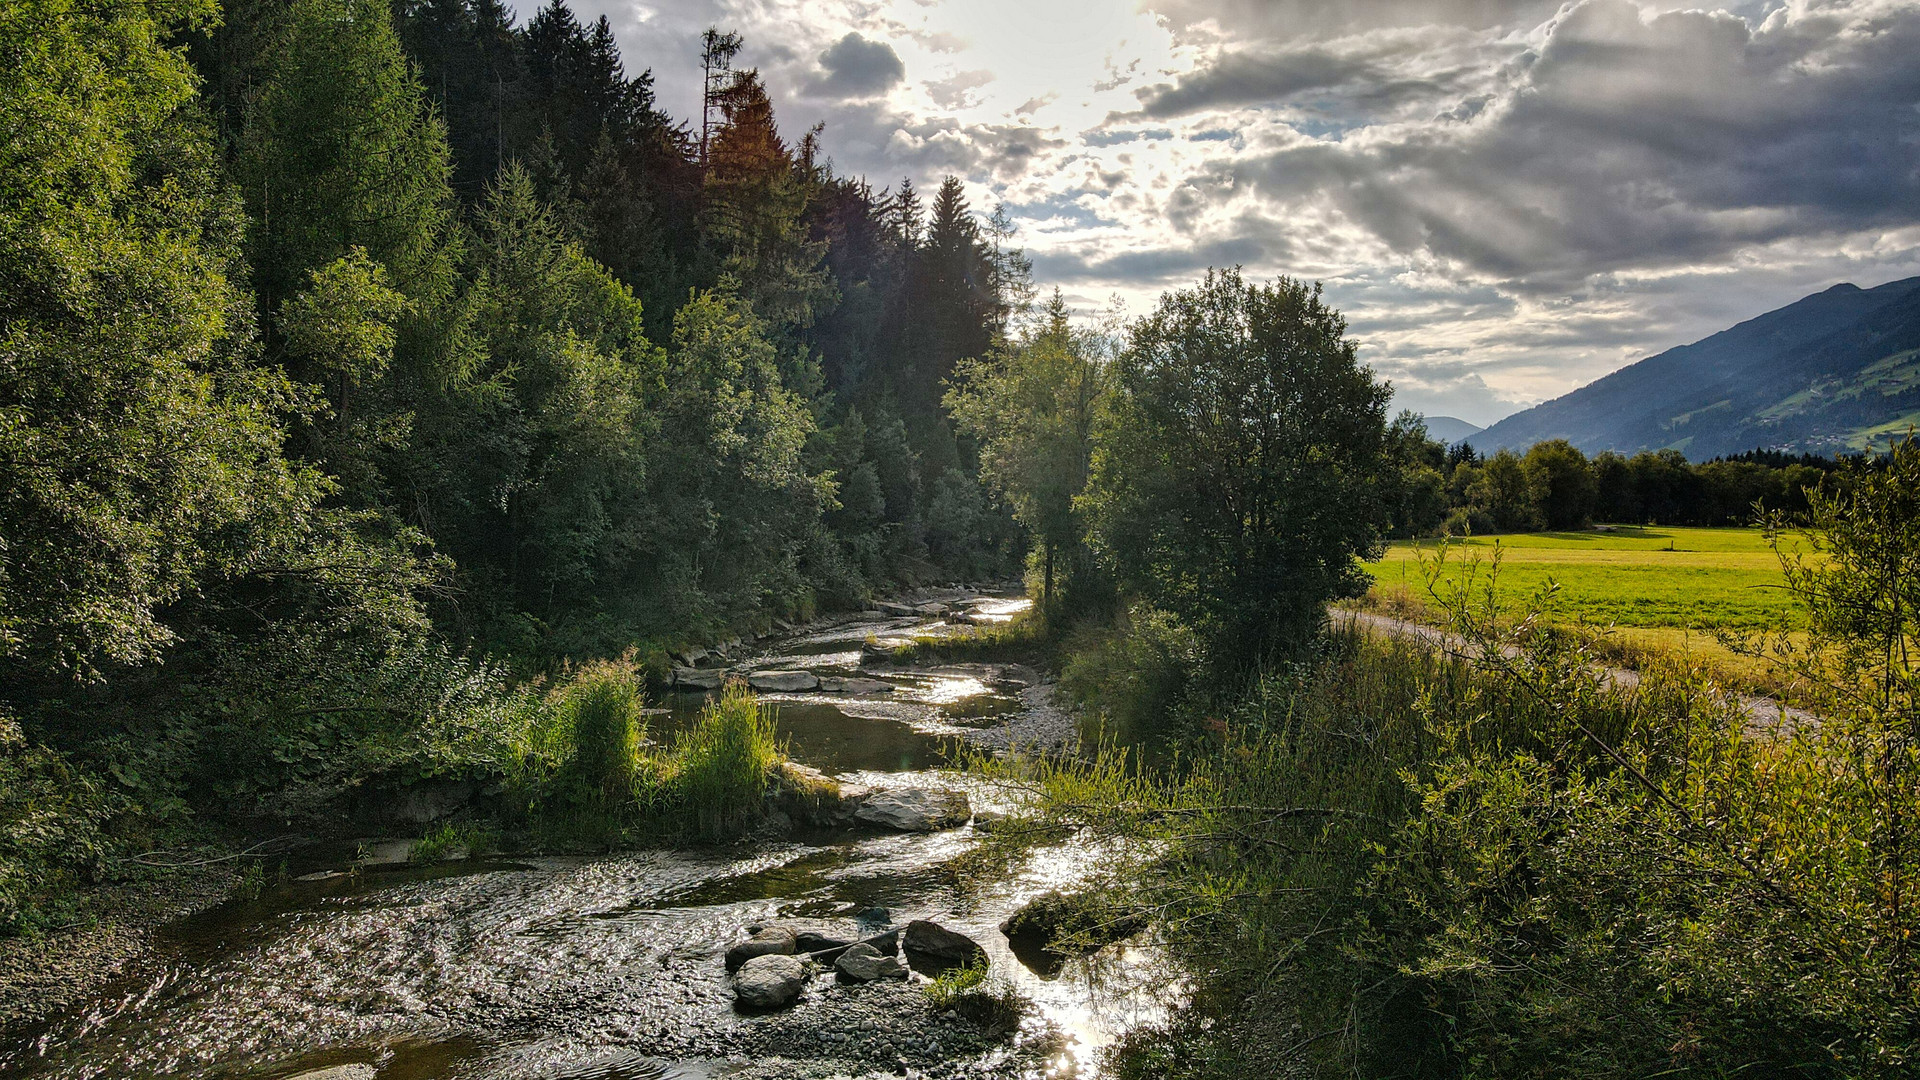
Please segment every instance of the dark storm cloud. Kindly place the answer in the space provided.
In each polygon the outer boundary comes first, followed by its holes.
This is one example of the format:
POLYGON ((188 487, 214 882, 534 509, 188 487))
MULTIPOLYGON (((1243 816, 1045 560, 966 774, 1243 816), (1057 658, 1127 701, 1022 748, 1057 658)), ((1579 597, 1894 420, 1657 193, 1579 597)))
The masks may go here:
POLYGON ((1920 223, 1920 45, 1920 8, 1899 8, 1845 22, 1838 16, 1770 20, 1757 30, 1729 15, 1686 10, 1643 19, 1638 8, 1619 0, 1589 0, 1567 10, 1514 90, 1469 123, 1413 126, 1363 139, 1314 142, 1231 163, 1231 172, 1266 199, 1284 205, 1326 200, 1398 250, 1433 254, 1522 290, 1567 290, 1596 273, 1721 259, 1737 248, 1805 236, 1920 223))
POLYGON ((1435 96, 1446 89, 1437 78, 1399 78, 1369 57, 1346 55, 1317 46, 1276 51, 1232 52, 1172 83, 1155 84, 1135 92, 1142 105, 1137 115, 1123 115, 1115 119, 1150 118, 1164 120, 1224 108, 1262 104, 1278 104, 1304 95, 1332 94, 1354 99, 1356 105, 1379 107, 1414 98, 1435 96))
POLYGON ((820 55, 819 60, 824 73, 807 85, 808 92, 818 96, 845 98, 865 98, 882 94, 905 79, 905 67, 897 53, 887 42, 869 40, 856 32, 849 32, 820 55))

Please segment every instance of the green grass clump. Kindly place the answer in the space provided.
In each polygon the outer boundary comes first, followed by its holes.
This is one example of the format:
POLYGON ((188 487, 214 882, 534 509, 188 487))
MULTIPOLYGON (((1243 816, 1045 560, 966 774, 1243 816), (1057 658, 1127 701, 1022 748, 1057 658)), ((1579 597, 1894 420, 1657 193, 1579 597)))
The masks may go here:
POLYGON ((991 974, 985 958, 977 958, 970 963, 941 974, 928 983, 924 991, 930 1005, 937 1011, 955 1011, 992 1032, 1010 1031, 1030 1007, 1028 1000, 1010 983, 991 974))
POLYGON ((660 786, 653 802, 683 829, 702 839, 720 839, 744 831, 764 809, 766 796, 784 752, 776 736, 773 710, 761 706, 751 691, 736 682, 725 690, 719 700, 709 705, 694 725, 678 734, 660 773, 660 786))
POLYGON ((608 661, 584 667, 546 698, 546 716, 531 734, 517 779, 536 832, 545 843, 575 846, 604 846, 643 842, 726 839, 749 831, 763 816, 784 755, 772 715, 744 685, 733 684, 665 749, 648 741, 640 674, 628 662, 608 661))

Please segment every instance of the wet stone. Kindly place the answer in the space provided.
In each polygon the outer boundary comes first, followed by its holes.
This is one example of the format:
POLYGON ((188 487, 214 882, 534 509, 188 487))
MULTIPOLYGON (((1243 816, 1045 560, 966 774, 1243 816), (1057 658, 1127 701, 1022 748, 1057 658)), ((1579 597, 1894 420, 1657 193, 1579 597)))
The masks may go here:
POLYGON ((770 955, 793 956, 797 950, 795 933, 787 927, 773 926, 758 929, 748 941, 734 946, 728 950, 725 961, 727 970, 732 973, 741 970, 745 964, 758 957, 770 955))
POLYGON ((914 920, 907 925, 905 936, 905 947, 909 960, 916 962, 916 967, 940 968, 965 966, 978 960, 985 960, 985 949, 971 938, 928 920, 914 920))
POLYGON ((798 670, 753 671, 748 677, 748 683, 754 690, 764 692, 794 692, 812 690, 820 684, 818 678, 809 672, 798 670))
POLYGON ((876 792, 866 797, 855 811, 854 816, 857 821, 906 832, 927 832, 964 824, 971 816, 970 802, 964 792, 922 788, 902 788, 876 792))
POLYGON ((673 670, 673 680, 676 686, 686 689, 708 690, 720 688, 727 674, 725 670, 717 668, 697 669, 689 667, 678 667, 673 670))
POLYGON ((810 973, 808 965, 792 955, 768 954, 754 957, 746 962, 735 975, 734 990, 736 1001, 743 1006, 756 1009, 771 1009, 787 1005, 797 998, 810 973))
POLYGON ((834 966, 837 974, 842 980, 857 983, 871 982, 887 978, 904 978, 907 972, 893 955, 884 955, 870 944, 861 943, 852 946, 840 955, 834 966))

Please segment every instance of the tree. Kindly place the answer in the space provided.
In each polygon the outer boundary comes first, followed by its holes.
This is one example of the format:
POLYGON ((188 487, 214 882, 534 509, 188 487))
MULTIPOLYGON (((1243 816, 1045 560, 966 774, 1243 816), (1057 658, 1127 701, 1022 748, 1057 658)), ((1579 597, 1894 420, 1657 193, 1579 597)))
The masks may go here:
POLYGON ((1387 452, 1395 467, 1391 535, 1399 539, 1428 535, 1441 526, 1447 515, 1447 478, 1439 471, 1446 458, 1446 446, 1430 437, 1422 416, 1403 410, 1388 427, 1387 452))
POLYGON ((1503 447, 1476 469, 1464 494, 1469 505, 1484 515, 1496 533, 1531 531, 1540 528, 1541 518, 1522 457, 1503 447))
POLYGON ((1523 461, 1530 498, 1546 528, 1556 530, 1579 529, 1590 523, 1595 501, 1595 488, 1593 475, 1585 455, 1564 438, 1540 442, 1529 449, 1523 461))
POLYGON ((1224 658, 1247 661, 1306 645, 1322 623, 1326 601, 1363 592, 1368 580, 1356 560, 1377 554, 1387 519, 1382 492, 1388 466, 1383 451, 1389 390, 1358 364, 1342 317, 1323 303, 1319 288, 1283 278, 1268 286, 1246 284, 1237 270, 1210 271, 1200 286, 1164 295, 1154 312, 1136 323, 1117 361, 1114 406, 1100 429, 1086 504, 1096 548, 1113 564, 1121 587, 1174 613, 1213 638, 1224 658))
POLYGON ((257 561, 253 527, 297 515, 324 489, 320 478, 286 463, 284 417, 302 398, 285 379, 245 364, 249 317, 235 284, 240 224, 231 195, 221 184, 208 128, 190 107, 195 80, 179 52, 162 44, 172 32, 212 20, 214 5, 191 0, 81 5, 62 0, 25 0, 0 7, 0 41, 7 42, 6 74, 0 85, 0 191, 0 433, 0 681, 12 694, 26 677, 94 676, 102 664, 148 662, 177 637, 163 610, 209 573, 240 572, 257 561))
POLYGON ((960 430, 980 442, 980 478, 1011 506, 1015 518, 1033 540, 1040 562, 1043 604, 1057 601, 1055 567, 1063 567, 1071 578, 1087 571, 1085 528, 1074 506, 1086 486, 1092 460, 1095 423, 1110 386, 1110 341, 1103 333, 1073 328, 1064 302, 1057 289, 1046 309, 1045 322, 1019 344, 991 352, 986 358, 963 360, 957 368, 945 401, 960 430))
POLYGON ((829 480, 804 471, 802 451, 814 424, 803 403, 781 384, 776 347, 747 302, 721 292, 697 294, 678 314, 665 383, 652 404, 660 425, 647 491, 651 525, 643 539, 656 568, 654 602, 666 601, 670 613, 693 619, 728 616, 796 599, 803 588, 798 575, 798 558, 807 535, 832 492, 829 480))
POLYGON ((394 288, 423 310, 449 297, 453 272, 451 164, 443 125, 429 107, 400 47, 385 0, 296 0, 289 10, 259 97, 250 111, 238 173, 255 226, 250 235, 256 282, 263 309, 270 313, 307 283, 307 275, 358 247, 384 268, 394 288))

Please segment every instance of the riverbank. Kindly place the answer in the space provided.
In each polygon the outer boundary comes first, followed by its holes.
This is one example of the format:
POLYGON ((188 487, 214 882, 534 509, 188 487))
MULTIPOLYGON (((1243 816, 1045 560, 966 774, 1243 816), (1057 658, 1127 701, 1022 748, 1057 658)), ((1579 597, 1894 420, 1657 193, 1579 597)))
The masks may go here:
MULTIPOLYGON (((869 645, 880 640, 969 633, 1018 612, 1014 597, 974 595, 962 613, 847 613, 775 636, 724 661, 729 678, 771 671, 809 672, 810 688, 761 694, 776 712, 789 757, 831 776, 846 795, 934 788, 972 796, 959 821, 911 832, 869 822, 836 827, 771 815, 754 838, 718 846, 563 857, 520 852, 431 866, 403 863, 330 877, 295 859, 294 878, 169 925, 145 954, 133 956, 106 994, 96 986, 29 1040, 0 1044, 0 1066, 26 1075, 77 1076, 91 1069, 153 1071, 161 1060, 280 1077, 344 1063, 377 1066, 382 1077, 549 1076, 603 1062, 652 1062, 638 1076, 861 1076, 1020 1076, 1106 1043, 1113 1035, 1088 1001, 1086 984, 1025 970, 997 927, 1014 909, 1086 864, 1089 854, 1066 845, 1031 866, 979 878, 973 812, 1004 809, 978 780, 941 770, 967 747, 1064 746, 1074 737, 1070 717, 1052 702, 1052 677, 1017 663, 897 663, 869 645), (902 920, 927 917, 979 941, 995 972, 1034 1003, 1028 1023, 993 1035, 930 1002, 922 983, 851 986, 817 976, 790 1009, 766 1016, 738 1013, 719 956, 753 925, 777 919, 831 923, 879 905, 902 920)), ((668 741, 709 700, 704 693, 668 693, 650 719, 650 736, 668 741)))
POLYGON ((79 900, 70 925, 34 935, 0 938, 0 1039, 47 1020, 100 990, 152 955, 159 929, 227 900, 240 876, 233 862, 143 873, 138 880, 94 888, 79 900))

